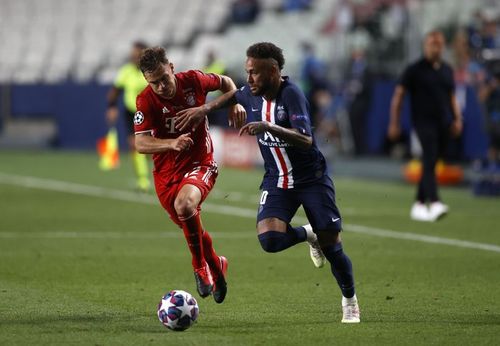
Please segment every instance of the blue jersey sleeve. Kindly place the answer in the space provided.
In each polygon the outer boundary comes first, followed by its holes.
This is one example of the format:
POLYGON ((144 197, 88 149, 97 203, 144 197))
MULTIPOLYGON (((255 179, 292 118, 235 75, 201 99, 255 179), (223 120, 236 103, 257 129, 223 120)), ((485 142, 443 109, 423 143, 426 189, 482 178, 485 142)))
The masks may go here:
POLYGON ((247 98, 248 98, 246 94, 248 90, 248 86, 245 85, 237 90, 234 95, 234 96, 236 99, 237 103, 245 107, 247 106, 247 98))
POLYGON ((298 132, 304 135, 311 136, 312 134, 310 117, 309 112, 309 107, 308 102, 305 97, 303 93, 299 90, 295 88, 287 88, 286 92, 283 95, 285 103, 289 116, 290 123, 291 127, 298 130, 298 132))

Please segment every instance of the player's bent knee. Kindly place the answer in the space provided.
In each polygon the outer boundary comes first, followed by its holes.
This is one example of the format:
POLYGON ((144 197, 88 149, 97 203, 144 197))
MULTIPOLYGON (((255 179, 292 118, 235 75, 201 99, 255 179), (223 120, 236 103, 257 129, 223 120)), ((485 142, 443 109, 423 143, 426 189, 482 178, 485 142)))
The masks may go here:
POLYGON ((188 196, 187 197, 181 198, 177 198, 174 203, 174 207, 178 217, 184 218, 188 218, 190 217, 196 212, 197 206, 193 198, 192 198, 188 196))
POLYGON ((279 252, 283 250, 283 237, 287 237, 283 233, 274 231, 267 231, 269 232, 262 233, 258 235, 259 242, 262 248, 266 252, 271 253, 275 253, 279 252))

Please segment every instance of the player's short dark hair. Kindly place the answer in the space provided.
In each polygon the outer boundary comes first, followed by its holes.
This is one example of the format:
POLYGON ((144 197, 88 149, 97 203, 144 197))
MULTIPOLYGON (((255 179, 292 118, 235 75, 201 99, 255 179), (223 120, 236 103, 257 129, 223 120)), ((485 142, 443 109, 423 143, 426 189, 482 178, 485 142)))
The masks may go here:
POLYGON ((283 55, 282 49, 278 47, 272 43, 268 42, 260 42, 252 45, 248 48, 246 53, 248 57, 259 59, 270 59, 268 58, 274 59, 277 63, 280 70, 282 70, 285 63, 285 59, 283 55))
POLYGON ((155 71, 160 65, 168 64, 169 62, 166 56, 166 52, 164 48, 159 46, 144 49, 141 55, 139 63, 139 68, 143 73, 155 71))

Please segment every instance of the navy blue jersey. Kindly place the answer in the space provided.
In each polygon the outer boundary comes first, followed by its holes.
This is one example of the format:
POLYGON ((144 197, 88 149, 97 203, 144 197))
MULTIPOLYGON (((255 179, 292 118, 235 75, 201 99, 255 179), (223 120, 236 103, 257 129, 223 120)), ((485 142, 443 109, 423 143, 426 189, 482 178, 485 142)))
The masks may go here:
MULTIPOLYGON (((326 174, 326 163, 313 138, 313 145, 308 149, 300 149, 284 141, 268 132, 257 135, 257 141, 265 163, 265 173, 261 188, 266 189, 274 187, 289 189, 314 183, 322 179, 326 174)), ((309 105, 302 91, 294 84, 289 81, 287 77, 283 77, 284 81, 282 82, 276 99, 268 101, 261 96, 253 96, 248 85, 238 90, 235 95, 237 102, 246 109, 248 121, 267 121, 285 128, 294 129, 304 135, 312 136, 309 112, 309 105)))

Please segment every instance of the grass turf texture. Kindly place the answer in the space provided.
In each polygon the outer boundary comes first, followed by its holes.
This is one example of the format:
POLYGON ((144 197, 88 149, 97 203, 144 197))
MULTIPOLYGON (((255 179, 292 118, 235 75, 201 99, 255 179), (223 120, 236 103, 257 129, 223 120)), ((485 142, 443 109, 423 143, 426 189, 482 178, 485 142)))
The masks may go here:
MULTIPOLYGON (((314 268, 308 256, 307 245, 301 244, 279 254, 266 254, 260 248, 255 236, 255 219, 251 217, 229 216, 207 211, 202 214, 205 227, 213 233, 216 250, 230 260, 228 297, 222 305, 215 304, 211 298, 203 300, 196 295, 189 254, 181 231, 176 228, 156 202, 140 203, 14 185, 0 181, 0 345, 42 344, 138 345, 157 344, 173 345, 334 344, 496 344, 500 331, 500 253, 435 244, 377 237, 349 232, 343 234, 345 249, 353 261, 363 321, 358 325, 341 325, 340 294, 327 266, 320 270, 314 268), (156 306, 162 295, 170 289, 185 289, 197 297, 201 313, 197 324, 185 333, 168 332, 156 319, 156 306)), ((398 183, 336 178, 338 203, 347 223, 407 232, 500 245, 500 201, 491 199, 476 199, 465 189, 442 189, 442 196, 451 206, 452 213, 438 224, 413 223, 407 218, 414 191, 413 187, 398 183)), ((98 171, 95 155, 78 153, 39 153, 1 152, 0 157, 0 173, 51 179, 132 191, 131 167, 125 156, 121 170, 105 173, 98 171)), ((221 169, 216 189, 207 202, 216 206, 238 207, 254 211, 257 205, 261 172, 221 169)))

